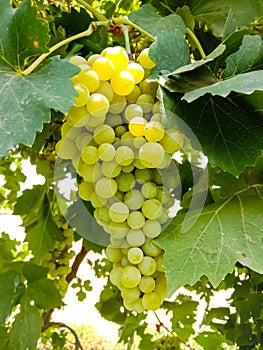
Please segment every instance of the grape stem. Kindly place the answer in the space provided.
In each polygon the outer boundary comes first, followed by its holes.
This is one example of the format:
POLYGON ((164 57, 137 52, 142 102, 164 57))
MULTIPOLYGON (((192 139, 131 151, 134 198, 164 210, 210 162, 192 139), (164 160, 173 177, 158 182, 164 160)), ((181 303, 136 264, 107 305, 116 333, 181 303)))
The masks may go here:
POLYGON ((127 25, 121 24, 123 25, 121 25, 124 37, 125 43, 125 48, 127 53, 130 54, 131 54, 130 43, 129 34, 129 30, 127 25))
POLYGON ((192 30, 188 27, 186 27, 186 34, 189 35, 189 36, 194 42, 200 54, 202 59, 203 59, 207 56, 206 55, 198 39, 192 30))
POLYGON ((108 19, 102 14, 95 9, 89 4, 84 0, 76 0, 76 2, 80 4, 89 11, 100 21, 107 21, 108 19))
POLYGON ((122 24, 130 26, 134 28, 146 36, 147 36, 153 41, 155 41, 155 37, 153 36, 149 33, 131 21, 126 17, 121 17, 123 18, 112 18, 112 21, 116 24, 122 24))

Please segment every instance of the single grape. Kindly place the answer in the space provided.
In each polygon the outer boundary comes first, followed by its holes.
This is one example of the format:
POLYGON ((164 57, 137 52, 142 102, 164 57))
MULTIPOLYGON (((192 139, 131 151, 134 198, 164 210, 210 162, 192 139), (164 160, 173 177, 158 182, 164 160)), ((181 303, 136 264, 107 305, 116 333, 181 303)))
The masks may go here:
POLYGON ((112 78, 110 82, 114 92, 119 95, 121 96, 125 96, 129 94, 133 91, 135 85, 135 81, 131 73, 126 70, 122 70, 122 71, 115 73, 112 78))
POLYGON ((164 136, 165 132, 164 133, 164 129, 161 123, 157 121, 150 121, 145 125, 144 134, 145 138, 149 141, 153 142, 157 142, 161 140, 164 136))
POLYGON ((109 82, 103 81, 101 81, 99 86, 95 93, 99 93, 105 96, 108 100, 110 102, 112 101, 114 94, 113 90, 109 82))
POLYGON ((143 117, 143 111, 141 106, 135 103, 133 103, 126 106, 124 113, 125 119, 129 122, 132 118, 137 117, 143 117))
POLYGON ((131 303, 135 302, 140 296, 141 292, 139 288, 137 287, 132 288, 128 288, 122 287, 121 290, 121 294, 123 299, 128 302, 131 303))
POLYGON ((153 291, 155 287, 155 281, 153 277, 149 276, 142 276, 138 288, 139 286, 140 291, 144 293, 149 293, 153 291))
POLYGON ((106 256, 108 260, 114 263, 120 262, 120 261, 123 256, 121 249, 119 248, 112 247, 110 244, 109 247, 108 245, 105 251, 106 255, 106 256))
POLYGON ((127 234, 129 230, 129 227, 126 221, 118 223, 112 221, 107 225, 108 229, 108 233, 109 233, 116 238, 120 239, 125 237, 127 234))
POLYGON ((159 166, 163 161, 165 157, 165 152, 163 148, 160 144, 151 142, 147 142, 141 146, 139 150, 139 158, 142 164, 150 168, 155 168, 159 166))
POLYGON ((118 176, 121 172, 121 166, 114 160, 110 161, 104 161, 101 166, 101 169, 102 173, 105 177, 114 178, 118 176))
POLYGON ((75 56, 70 57, 69 61, 70 63, 78 66, 78 65, 82 64, 86 64, 86 62, 85 58, 82 57, 77 55, 73 55, 75 56))
POLYGON ((78 95, 74 97, 75 103, 75 104, 77 107, 81 107, 87 104, 88 101, 90 96, 90 93, 87 87, 83 84, 75 84, 74 87, 78 95))
POLYGON ((99 145, 101 145, 105 143, 113 143, 115 139, 115 133, 113 128, 105 124, 98 126, 94 131, 94 138, 95 142, 99 145))
POLYGON ((115 222, 123 222, 127 219, 129 214, 129 210, 128 206, 124 203, 120 202, 116 202, 111 205, 109 209, 109 215, 111 220, 115 222))
POLYGON ((120 280, 122 285, 127 288, 133 288, 137 286, 138 286, 139 283, 141 278, 141 274, 137 267, 133 266, 127 266, 122 270, 120 280))
POLYGON ((138 61, 141 65, 143 68, 147 69, 151 69, 156 66, 155 65, 155 64, 149 56, 149 48, 146 48, 142 50, 138 57, 138 61))
POLYGON ((159 308, 161 306, 162 300, 159 295, 155 292, 151 292, 149 293, 145 293, 142 298, 142 303, 145 308, 145 309, 150 310, 155 310, 159 308))
POLYGON ((183 134, 177 130, 173 129, 169 129, 165 131, 165 134, 160 143, 168 154, 173 154, 179 150, 183 147, 184 139, 185 139, 183 134))
POLYGON ((141 90, 140 90, 139 86, 135 85, 133 91, 129 94, 126 96, 127 101, 130 102, 136 102, 138 98, 141 94, 141 90))
POLYGON ((138 211, 134 211, 130 213, 127 219, 127 222, 130 228, 131 227, 133 229, 139 229, 143 227, 145 222, 145 217, 142 212, 138 211))
POLYGON ((142 94, 137 98, 136 103, 142 108, 144 113, 148 113, 152 111, 152 107, 154 103, 154 100, 152 96, 148 94, 142 94))
POLYGON ((144 197, 148 199, 156 197, 157 193, 157 185, 155 183, 151 182, 147 182, 143 184, 141 188, 141 191, 144 197))
POLYGON ((134 157, 134 153, 132 149, 130 147, 126 146, 121 146, 117 148, 115 155, 115 159, 118 164, 122 165, 122 166, 131 164, 133 161, 134 157))
POLYGON ((112 284, 113 284, 118 287, 121 287, 121 275, 123 268, 120 266, 119 265, 115 265, 111 271, 109 277, 110 280, 112 284))
POLYGON ((140 229, 130 229, 127 234, 126 239, 129 244, 134 247, 138 247, 142 246, 145 242, 145 237, 144 232, 140 229))
POLYGON ((133 189, 125 194, 124 197, 124 201, 127 206, 132 210, 137 210, 141 208, 144 202, 144 198, 140 191, 136 189, 133 189))
POLYGON ((128 173, 130 174, 124 173, 120 173, 116 178, 116 182, 118 186, 118 189, 123 192, 127 192, 133 189, 135 185, 135 179, 133 175, 134 174, 128 173))
POLYGON ((91 194, 94 192, 94 185, 91 183, 85 181, 81 183, 78 188, 78 193, 80 197, 81 198, 86 201, 89 201, 90 199, 91 194))
POLYGON ((134 136, 139 137, 144 135, 145 125, 146 127, 147 121, 147 120, 142 117, 134 117, 129 121, 129 125, 128 125, 130 133, 134 136))
POLYGON ((129 59, 127 53, 123 47, 119 46, 115 46, 113 47, 109 47, 103 50, 101 54, 106 58, 107 58, 113 63, 114 67, 114 71, 117 72, 126 69, 129 62, 129 59))
POLYGON ((144 255, 142 249, 141 249, 138 247, 134 247, 130 248, 127 254, 127 257, 130 263, 135 264, 139 264, 142 260, 144 255))
POLYGON ((148 256, 144 256, 142 260, 138 265, 138 268, 142 275, 146 276, 150 276, 154 274, 156 270, 156 262, 152 257, 148 256))
POLYGON ((92 68, 98 75, 100 80, 102 81, 106 81, 112 78, 114 74, 114 66, 112 62, 112 61, 105 57, 99 57, 93 62, 92 67, 92 68))
POLYGON ((95 164, 98 160, 98 152, 96 147, 88 145, 83 150, 81 154, 81 158, 83 161, 85 163, 89 165, 95 164))
POLYGON ((142 94, 146 94, 151 95, 154 99, 156 96, 158 87, 158 83, 154 82, 148 82, 147 80, 143 80, 139 85, 139 86, 141 90, 142 94))
POLYGON ((87 70, 83 70, 77 75, 77 79, 78 83, 81 83, 87 86, 88 89, 91 93, 98 89, 100 84, 100 80, 98 75, 94 70, 88 69, 87 70))
POLYGON ((143 183, 151 181, 153 178, 153 173, 151 169, 147 169, 148 168, 144 169, 136 169, 135 172, 135 177, 138 183, 143 184, 143 183))
POLYGON ((112 161, 114 159, 115 153, 115 148, 111 143, 103 142, 98 148, 98 156, 100 160, 105 161, 112 161))
POLYGON ((91 94, 86 106, 89 113, 93 115, 95 117, 102 117, 106 115, 109 110, 110 106, 109 100, 108 100, 106 96, 105 96, 100 93, 94 93, 92 94, 91 94))
POLYGON ((110 113, 114 114, 118 114, 122 113, 126 106, 126 100, 125 96, 121 96, 117 94, 114 94, 113 98, 112 98, 109 110, 110 113))
POLYGON ((86 108, 87 107, 82 107, 72 106, 69 111, 67 115, 65 117, 66 121, 72 126, 81 127, 85 125, 87 120, 88 112, 86 108))
POLYGON ((127 66, 126 70, 131 73, 134 79, 135 83, 136 84, 140 83, 143 80, 144 76, 144 71, 143 67, 139 64, 135 62, 129 62, 128 66, 127 66))
POLYGON ((142 247, 143 250, 145 254, 149 256, 154 257, 158 256, 161 252, 161 248, 157 246, 154 242, 150 240, 150 241, 145 242, 142 247))
POLYGON ((110 178, 103 177, 98 180, 95 186, 95 188, 97 195, 103 198, 109 198, 113 196, 114 196, 117 191, 118 187, 116 181, 110 178))
POLYGON ((146 220, 146 221, 142 229, 146 237, 151 238, 151 239, 156 237, 160 234, 162 230, 160 222, 157 220, 146 220))

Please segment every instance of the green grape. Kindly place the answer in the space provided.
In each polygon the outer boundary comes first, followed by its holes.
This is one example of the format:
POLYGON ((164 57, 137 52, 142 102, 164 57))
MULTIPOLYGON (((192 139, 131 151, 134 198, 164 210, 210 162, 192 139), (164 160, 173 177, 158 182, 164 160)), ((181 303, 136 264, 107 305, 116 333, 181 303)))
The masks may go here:
POLYGON ((56 145, 56 152, 59 157, 63 159, 71 159, 73 158, 77 151, 75 144, 73 140, 68 138, 65 138, 65 139, 58 141, 56 145))
POLYGON ((181 149, 183 146, 185 138, 183 134, 177 130, 173 129, 167 129, 165 132, 164 136, 160 142, 166 152, 170 154, 173 154, 181 149))
POLYGON ((132 288, 137 287, 141 279, 141 274, 138 268, 134 266, 127 266, 122 269, 120 280, 122 285, 127 288, 132 288))
POLYGON ((88 101, 90 96, 90 93, 87 87, 83 84, 75 84, 74 87, 78 95, 74 97, 75 103, 75 104, 77 107, 81 107, 87 104, 88 101))
POLYGON ((149 56, 149 48, 146 48, 142 50, 138 57, 138 61, 141 65, 143 68, 148 69, 153 69, 151 68, 155 67, 155 63, 153 62, 149 56))
POLYGON ((161 171, 160 171, 157 169, 152 169, 152 172, 153 176, 152 181, 157 185, 163 185, 163 180, 161 171))
POLYGON ((140 137, 144 136, 144 132, 146 124, 147 124, 147 120, 142 117, 134 117, 129 121, 129 125, 128 125, 130 133, 134 136, 136 137, 140 137))
POLYGON ((143 227, 145 223, 145 217, 142 212, 138 211, 132 211, 129 215, 127 219, 127 222, 130 228, 135 229, 135 230, 139 229, 143 227))
POLYGON ((149 199, 145 201, 142 207, 142 212, 147 219, 157 219, 162 215, 163 211, 162 205, 160 201, 155 198, 151 199, 149 199))
POLYGON ((98 152, 96 147, 88 145, 83 150, 81 154, 81 158, 85 164, 92 165, 96 163, 97 163, 98 159, 98 152))
POLYGON ((135 179, 133 175, 134 174, 128 173, 130 174, 124 173, 120 173, 116 178, 116 182, 118 186, 118 189, 123 192, 127 192, 133 189, 135 185, 135 179))
POLYGON ((99 54, 92 54, 92 55, 88 57, 87 62, 88 65, 91 66, 92 66, 92 65, 97 58, 101 57, 101 55, 99 54))
POLYGON ((78 188, 78 193, 80 197, 81 198, 86 201, 90 201, 90 197, 91 195, 94 191, 94 187, 93 183, 90 183, 85 181, 81 183, 78 188))
POLYGON ((152 257, 148 256, 144 256, 142 260, 138 265, 138 268, 142 275, 146 276, 150 276, 154 274, 156 270, 156 262, 152 257))
POLYGON ((153 173, 151 169, 147 169, 148 168, 144 169, 136 169, 134 174, 136 179, 138 183, 143 184, 146 182, 150 182, 153 178, 153 173))
POLYGON ((110 105, 109 112, 113 114, 118 114, 122 113, 126 106, 126 100, 125 96, 121 96, 115 93, 111 101, 110 105))
POLYGON ((109 278, 112 284, 113 284, 118 287, 121 287, 121 275, 123 268, 121 266, 117 265, 114 264, 114 266, 112 270, 110 271, 109 278))
POLYGON ((76 76, 77 78, 78 83, 81 83, 87 86, 88 90, 92 93, 97 90, 100 84, 99 76, 98 75, 94 70, 88 69, 87 70, 83 70, 76 76))
POLYGON ((129 214, 129 210, 128 206, 124 203, 120 202, 116 202, 111 205, 109 209, 109 215, 111 220, 118 223, 123 222, 128 218, 129 214))
POLYGON ((155 281, 153 277, 149 276, 142 276, 138 288, 139 286, 140 291, 144 293, 148 293, 152 292, 155 288, 155 281))
POLYGON ((126 221, 124 222, 118 223, 111 221, 108 225, 108 230, 110 234, 116 238, 120 238, 118 239, 124 238, 127 234, 129 230, 129 227, 126 221))
POLYGON ((151 142, 147 142, 141 146, 139 150, 139 159, 143 165, 144 165, 149 168, 157 168, 163 161, 165 157, 165 152, 163 148, 160 144, 151 142))
POLYGON ((113 143, 115 139, 115 133, 113 128, 105 124, 104 124, 97 127, 94 132, 94 139, 97 144, 100 145, 104 143, 113 143))
POLYGON ((110 245, 108 246, 107 247, 105 252, 108 260, 114 263, 120 262, 123 256, 122 252, 120 248, 116 248, 110 245))
POLYGON ((103 50, 101 54, 112 62, 114 66, 114 71, 116 72, 126 69, 127 66, 129 62, 129 59, 127 53, 123 47, 119 46, 114 46, 116 47, 109 47, 103 50))
POLYGON ((151 118, 151 121, 158 122, 160 122, 161 124, 162 120, 162 114, 159 112, 157 112, 153 114, 151 118))
POLYGON ((155 287, 154 291, 159 295, 162 300, 166 298, 168 296, 167 289, 167 280, 164 272, 158 272, 155 281, 155 287))
POLYGON ((113 178, 117 176, 121 173, 121 166, 114 160, 107 162, 103 162, 101 166, 101 170, 103 175, 110 178, 113 178))
POLYGON ((121 294, 123 299, 128 302, 131 303, 135 302, 140 296, 141 293, 139 288, 137 287, 132 288, 128 288, 122 287, 121 290, 121 294))
POLYGON ((90 197, 90 201, 94 209, 95 208, 99 208, 103 207, 106 203, 107 199, 103 198, 100 198, 97 194, 96 192, 93 192, 90 197))
POLYGON ((148 199, 156 197, 157 193, 157 185, 152 182, 147 182, 143 184, 141 188, 141 191, 144 197, 148 199))
POLYGON ((142 109, 144 113, 148 113, 152 111, 152 107, 154 103, 154 100, 152 96, 148 94, 142 94, 137 98, 136 102, 142 109))
POLYGON ((135 85, 133 91, 129 94, 126 96, 127 101, 130 102, 136 102, 138 98, 141 94, 141 90, 140 90, 139 86, 135 85))
POLYGON ((139 85, 142 94, 148 94, 155 98, 156 96, 158 85, 156 82, 148 82, 147 80, 143 80, 139 85))
POLYGON ((127 256, 123 256, 123 258, 122 258, 120 263, 122 267, 126 267, 126 266, 130 265, 130 261, 128 260, 127 256))
POLYGON ((144 71, 143 67, 139 64, 135 62, 130 62, 127 67, 126 70, 131 73, 134 79, 135 83, 136 84, 140 83, 143 80, 144 76, 144 71))
POLYGON ((133 171, 134 167, 134 165, 132 164, 128 164, 130 165, 124 165, 120 168, 122 168, 122 172, 125 173, 131 173, 133 171))
POLYGON ((121 96, 125 96, 129 94, 133 91, 135 85, 135 81, 133 76, 130 72, 126 70, 121 70, 123 71, 117 72, 112 77, 110 82, 114 92, 115 93, 121 96))
POLYGON ((164 256, 163 258, 163 253, 161 253, 155 258, 156 262, 156 270, 160 272, 165 272, 164 263, 163 265, 164 256))
POLYGON ((151 238, 151 239, 155 238, 159 236, 162 230, 161 225, 158 220, 146 220, 146 221, 142 229, 146 237, 151 238))
POLYGON ((121 115, 117 114, 108 113, 105 119, 105 124, 110 125, 108 126, 116 127, 116 125, 119 125, 123 123, 121 115))
POLYGON ((86 64, 86 62, 85 58, 82 57, 77 55, 73 55, 75 56, 72 56, 69 60, 70 63, 79 66, 77 65, 86 64))
POLYGON ((155 310, 159 308, 161 306, 162 300, 159 295, 155 292, 151 292, 149 293, 145 293, 142 298, 142 304, 145 308, 147 310, 155 310))
POLYGON ((85 181, 90 182, 95 182, 100 178, 103 176, 101 169, 99 164, 95 164, 89 165, 85 163, 78 169, 78 171, 79 175, 83 177, 85 181))
POLYGON ((87 107, 78 107, 73 105, 70 109, 67 115, 65 116, 65 120, 72 126, 81 127, 85 125, 87 120, 88 112, 86 108, 87 107))
POLYGON ((137 154, 135 160, 134 158, 134 163, 133 163, 136 168, 139 169, 146 169, 146 166, 143 165, 137 156, 138 156, 137 154))
POLYGON ((145 242, 145 237, 144 232, 140 229, 130 229, 127 234, 126 239, 129 244, 134 247, 138 247, 142 246, 145 242))
POLYGON ((102 197, 103 198, 107 198, 107 199, 115 195, 117 191, 118 187, 116 181, 110 178, 103 177, 98 180, 95 186, 95 190, 98 196, 102 197))
POLYGON ((104 222, 107 223, 109 223, 111 220, 109 213, 109 209, 106 207, 101 207, 97 209, 96 208, 95 213, 97 210, 99 218, 104 222))
POLYGON ((114 159, 115 153, 115 147, 110 143, 104 142, 106 143, 102 143, 98 148, 98 156, 100 160, 105 161, 112 161, 114 159))
POLYGON ((135 137, 133 140, 133 146, 137 149, 139 149, 142 145, 146 143, 146 141, 144 137, 135 137))
POLYGON ((117 137, 121 137, 127 130, 125 126, 123 125, 118 125, 115 129, 115 134, 117 137))
POLYGON ((79 151, 82 151, 85 147, 91 143, 93 137, 90 133, 86 132, 85 132, 78 134, 76 138, 75 139, 75 144, 79 151))
POLYGON ((153 241, 148 241, 143 244, 142 248, 145 254, 149 256, 154 257, 158 256, 161 252, 161 248, 156 245, 153 241))
POLYGON ((117 148, 115 155, 115 159, 117 163, 123 166, 124 166, 128 165, 132 163, 134 158, 134 154, 133 150, 129 147, 124 145, 117 148))
POLYGON ((99 58, 95 59, 92 65, 92 69, 98 74, 100 80, 102 81, 106 81, 112 78, 114 74, 114 66, 112 62, 108 58, 104 57, 97 57, 99 58))
POLYGON ((114 94, 113 90, 109 82, 103 81, 101 81, 99 86, 95 93, 99 93, 105 96, 108 100, 110 102, 112 101, 114 94))
POLYGON ((100 93, 95 93, 91 94, 86 106, 88 111, 92 116, 97 117, 102 117, 106 115, 109 110, 110 106, 109 99, 108 101, 107 97, 100 93))
POLYGON ((143 110, 141 106, 135 103, 133 103, 126 106, 124 113, 125 119, 129 122, 132 118, 137 117, 143 117, 143 110))
POLYGON ((157 187, 157 192, 156 197, 163 205, 169 201, 171 196, 171 195, 169 191, 166 187, 160 186, 157 187))
POLYGON ((130 263, 135 264, 139 264, 142 260, 144 255, 142 249, 141 249, 138 247, 134 247, 130 248, 127 254, 127 257, 130 263))
POLYGON ((169 219, 169 217, 167 212, 168 211, 164 209, 161 215, 158 219, 159 223, 162 225, 166 223, 169 219))
POLYGON ((144 135, 147 140, 153 142, 157 142, 161 140, 164 136, 165 132, 163 127, 161 123, 157 121, 152 121, 151 119, 145 126, 144 131, 144 135))
POLYGON ((135 189, 133 189, 125 194, 124 196, 124 200, 125 204, 129 207, 130 210, 137 210, 141 208, 144 202, 144 198, 142 194, 139 190, 135 189))

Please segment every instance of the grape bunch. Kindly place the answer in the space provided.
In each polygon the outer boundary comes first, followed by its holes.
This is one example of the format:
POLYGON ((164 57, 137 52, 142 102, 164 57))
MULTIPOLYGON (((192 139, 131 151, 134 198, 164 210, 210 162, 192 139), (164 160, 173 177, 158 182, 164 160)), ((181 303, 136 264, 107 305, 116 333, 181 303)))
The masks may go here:
POLYGON ((55 283, 62 296, 64 296, 67 290, 68 284, 66 280, 67 275, 71 272, 71 267, 69 266, 70 260, 75 256, 75 252, 72 249, 72 244, 74 240, 74 230, 72 229, 61 215, 58 215, 53 218, 57 225, 63 233, 64 239, 60 241, 55 242, 54 249, 45 254, 42 260, 42 266, 49 268, 49 275, 51 279, 55 280, 55 283))
POLYGON ((177 350, 181 349, 181 341, 177 337, 170 335, 166 335, 154 341, 154 349, 157 350, 177 350))
POLYGON ((69 60, 80 68, 80 72, 71 79, 77 93, 74 104, 65 118, 65 122, 62 127, 62 138, 57 145, 58 156, 63 159, 71 159, 76 171, 82 179, 78 187, 78 193, 81 199, 91 202, 94 209, 94 217, 110 236, 110 244, 106 249, 106 255, 113 265, 110 275, 110 281, 120 289, 124 305, 127 309, 138 313, 159 308, 166 295, 166 279, 163 264, 163 252, 152 240, 158 237, 169 220, 169 211, 175 201, 173 190, 180 183, 172 155, 182 147, 185 137, 176 129, 165 129, 162 124, 162 115, 159 102, 156 97, 157 83, 146 81, 150 69, 156 66, 148 54, 148 49, 144 49, 140 54, 137 61, 130 61, 124 47, 108 47, 99 54, 95 54, 86 59, 75 55, 69 60))

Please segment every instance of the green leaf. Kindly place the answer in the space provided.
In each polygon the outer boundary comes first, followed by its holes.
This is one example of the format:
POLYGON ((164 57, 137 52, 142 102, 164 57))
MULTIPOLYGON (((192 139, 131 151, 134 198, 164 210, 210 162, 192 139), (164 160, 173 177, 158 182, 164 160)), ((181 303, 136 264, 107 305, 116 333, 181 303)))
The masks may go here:
POLYGON ((247 165, 254 165, 261 152, 263 141, 263 131, 262 120, 260 120, 233 103, 229 100, 218 97, 204 97, 192 103, 188 104, 180 100, 180 94, 169 93, 162 89, 162 100, 168 116, 164 119, 165 126, 170 127, 177 127, 175 115, 182 119, 191 129, 196 136, 211 164, 219 167, 223 170, 237 177, 241 174, 247 165))
POLYGON ((15 271, 9 270, 8 271, 2 274, 0 274, 0 324, 3 324, 8 316, 11 314, 13 306, 14 306, 14 299, 16 294, 16 290, 20 280, 19 276, 15 271))
POLYGON ((15 321, 11 329, 10 334, 10 341, 12 349, 21 350, 35 350, 38 339, 40 335, 42 323, 42 319, 36 307, 36 306, 30 304, 30 300, 24 297, 21 302, 21 309, 20 313, 16 316, 15 321))
POLYGON ((0 348, 2 350, 10 350, 9 346, 9 342, 10 338, 6 327, 1 327, 0 325, 0 337, 1 341, 0 348))
POLYGON ((208 1, 204 0, 190 0, 188 4, 195 19, 196 23, 199 23, 203 25, 207 25, 212 31, 214 35, 219 37, 223 37, 224 33, 224 29, 225 23, 230 11, 232 11, 234 23, 235 23, 235 29, 245 26, 257 19, 261 17, 260 9, 260 5, 259 1, 255 0, 242 0, 238 1, 234 0, 212 0, 208 1))
POLYGON ((230 77, 247 71, 258 64, 262 63, 263 59, 263 45, 261 37, 258 35, 245 35, 243 38, 242 45, 240 46, 238 51, 234 53, 227 57, 226 62, 226 69, 225 69, 222 77, 225 79, 230 77), (253 52, 253 55, 250 54, 253 52))
POLYGON ((263 203, 263 185, 255 185, 231 195, 226 201, 205 206, 202 212, 194 223, 186 233, 180 232, 185 223, 183 214, 178 214, 161 236, 157 240, 158 245, 165 250, 165 256, 164 261, 168 283, 169 296, 181 286, 188 284, 193 285, 203 275, 207 276, 213 286, 217 286, 226 275, 228 273, 232 272, 236 262, 240 262, 242 265, 246 266, 259 273, 263 272, 262 262, 263 246, 262 242, 263 232, 263 217, 262 213, 263 203))
MULTIPOLYGON (((149 4, 145 4, 147 5, 143 5, 141 9, 130 14, 128 19, 153 36, 157 36, 159 34, 163 31, 178 31, 181 35, 185 35, 185 24, 183 20, 180 16, 176 14, 172 14, 164 17, 160 16, 155 10, 153 6, 149 4)), ((171 41, 169 44, 172 45, 171 41)))
POLYGON ((31 145, 34 141, 36 132, 42 130, 44 122, 50 121, 51 114, 50 111, 51 108, 61 111, 63 113, 67 113, 74 101, 74 96, 76 93, 69 78, 78 72, 79 69, 68 62, 57 57, 52 57, 49 61, 38 70, 27 76, 16 74, 10 72, 0 73, 0 96, 1 102, 0 107, 1 127, 0 156, 6 155, 9 150, 21 143, 27 145, 31 145))
POLYGON ((62 301, 61 296, 58 290, 55 286, 53 281, 46 278, 42 278, 28 284, 28 295, 34 300, 37 307, 43 309, 48 310, 62 306, 64 304, 62 301))
POLYGON ((222 344, 227 342, 224 336, 219 333, 211 332, 203 332, 199 334, 197 334, 199 335, 193 339, 206 350, 221 350, 225 349, 225 346, 222 344))
POLYGON ((37 9, 33 6, 31 6, 31 0, 25 0, 17 9, 13 9, 10 5, 10 1, 1 1, 0 6, 0 72, 5 72, 14 70, 20 72, 23 70, 27 59, 33 56, 39 55, 48 51, 47 44, 49 39, 48 30, 48 23, 41 19, 37 18, 37 9))

